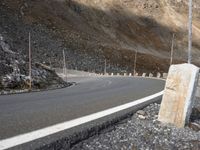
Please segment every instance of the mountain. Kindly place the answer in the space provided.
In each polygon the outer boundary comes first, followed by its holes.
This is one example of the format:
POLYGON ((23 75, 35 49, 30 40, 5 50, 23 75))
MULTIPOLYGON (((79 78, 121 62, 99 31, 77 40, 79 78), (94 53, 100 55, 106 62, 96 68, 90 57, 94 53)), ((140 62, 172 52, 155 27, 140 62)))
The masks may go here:
MULTIPOLYGON (((143 72, 167 72, 169 65, 172 37, 175 33, 174 58, 174 63, 187 62, 187 44, 188 0, 96 0, 7 0, 1 0, 0 5, 0 33, 5 40, 10 46, 14 53, 18 53, 20 57, 24 57, 25 63, 27 63, 28 49, 28 34, 31 33, 33 57, 33 62, 38 62, 58 68, 62 67, 62 51, 65 50, 67 59, 68 68, 89 71, 103 72, 105 58, 107 61, 107 70, 110 72, 133 72, 135 52, 137 52, 137 70, 140 74, 143 72)), ((200 1, 194 0, 193 8, 193 39, 192 62, 200 67, 199 56, 200 58, 200 8, 200 1)), ((27 74, 27 67, 24 66, 25 74, 27 74)), ((4 66, 3 62, 0 66, 4 66)))

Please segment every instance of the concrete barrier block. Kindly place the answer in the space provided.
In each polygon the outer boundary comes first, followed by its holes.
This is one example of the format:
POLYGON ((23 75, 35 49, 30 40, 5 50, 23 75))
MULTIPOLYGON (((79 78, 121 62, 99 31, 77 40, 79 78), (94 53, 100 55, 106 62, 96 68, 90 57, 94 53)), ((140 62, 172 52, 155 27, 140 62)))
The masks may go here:
POLYGON ((151 73, 149 73, 149 77, 153 77, 153 74, 151 73))
POLYGON ((193 103, 195 99, 195 94, 198 83, 198 78, 199 68, 191 64, 182 64, 180 65, 172 65, 170 68, 166 83, 166 84, 162 101, 161 106, 159 113, 158 120, 164 123, 167 123, 172 124, 178 127, 183 127, 188 123, 192 108, 193 103))
POLYGON ((167 79, 168 73, 163 73, 163 78, 166 79, 167 79))
POLYGON ((157 78, 161 78, 161 73, 158 72, 157 74, 157 78))
POLYGON ((146 73, 144 73, 143 72, 142 77, 146 77, 146 73))

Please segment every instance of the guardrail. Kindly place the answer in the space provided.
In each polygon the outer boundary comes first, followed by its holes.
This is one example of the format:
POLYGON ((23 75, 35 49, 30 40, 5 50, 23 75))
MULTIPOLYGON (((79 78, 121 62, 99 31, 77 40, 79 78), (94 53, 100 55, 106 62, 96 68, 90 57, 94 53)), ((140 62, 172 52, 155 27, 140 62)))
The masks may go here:
MULTIPOLYGON (((68 77, 81 76, 125 76, 129 77, 133 76, 137 76, 139 77, 138 73, 135 74, 135 75, 131 73, 122 73, 124 74, 116 73, 107 73, 105 74, 101 73, 99 74, 86 72, 82 71, 72 70, 67 70, 68 76, 68 77)), ((156 76, 152 73, 145 73, 145 72, 141 74, 141 77, 155 78, 160 79, 167 79, 168 73, 163 73, 157 72, 156 76)), ((196 97, 199 97, 200 99, 200 79, 199 79, 196 95, 196 97)), ((55 69, 57 73, 60 77, 64 77, 64 74, 62 73, 62 69, 58 68, 56 69, 55 69)), ((199 75, 200 77, 200 74, 199 75)))

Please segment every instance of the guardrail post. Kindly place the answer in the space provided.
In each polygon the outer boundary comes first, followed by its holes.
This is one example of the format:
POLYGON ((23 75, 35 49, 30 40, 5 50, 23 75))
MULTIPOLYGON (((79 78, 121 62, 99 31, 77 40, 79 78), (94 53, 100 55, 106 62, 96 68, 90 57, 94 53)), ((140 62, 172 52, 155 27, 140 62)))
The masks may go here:
POLYGON ((158 71, 157 76, 157 78, 161 78, 161 75, 158 71))
POLYGON ((144 73, 143 72, 142 77, 146 77, 146 73, 144 73))
POLYGON ((149 73, 149 77, 153 77, 153 74, 151 73, 149 73))
POLYGON ((168 73, 163 73, 163 78, 166 79, 168 75, 168 73))

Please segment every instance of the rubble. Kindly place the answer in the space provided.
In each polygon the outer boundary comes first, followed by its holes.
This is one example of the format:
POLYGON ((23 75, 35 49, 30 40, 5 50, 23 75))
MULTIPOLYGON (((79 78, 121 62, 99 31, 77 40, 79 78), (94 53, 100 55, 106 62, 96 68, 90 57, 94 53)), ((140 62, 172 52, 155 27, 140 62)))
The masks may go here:
MULTIPOLYGON (((75 145, 70 149, 75 150, 103 150, 101 149, 108 150, 119 150, 123 149, 130 150, 141 150, 146 149, 153 150, 176 149, 188 149, 195 150, 200 149, 200 133, 187 126, 181 129, 171 125, 162 125, 158 120, 157 122, 160 105, 156 103, 148 106, 142 110, 140 110, 134 114, 131 118, 124 123, 120 123, 112 128, 112 129, 90 138, 75 145), (146 114, 146 119, 139 119, 138 114, 146 114)), ((199 118, 193 118, 193 121, 196 122, 195 125, 200 125, 199 118)), ((200 102, 196 101, 195 107, 199 106, 200 102)))

